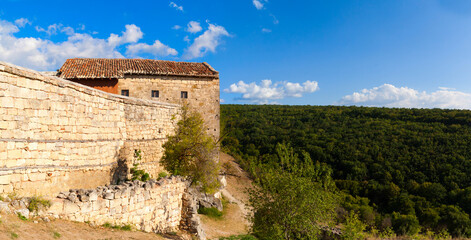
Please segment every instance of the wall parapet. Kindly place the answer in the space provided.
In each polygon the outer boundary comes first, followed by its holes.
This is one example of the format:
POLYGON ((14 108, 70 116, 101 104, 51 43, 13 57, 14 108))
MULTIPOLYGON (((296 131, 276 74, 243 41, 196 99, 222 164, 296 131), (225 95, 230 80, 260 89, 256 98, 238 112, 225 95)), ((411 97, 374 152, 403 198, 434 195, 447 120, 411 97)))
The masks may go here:
POLYGON ((132 165, 134 149, 142 150, 142 166, 154 177, 162 170, 158 163, 162 153, 162 145, 166 140, 166 136, 174 132, 174 124, 172 118, 179 110, 179 105, 122 96, 104 92, 57 77, 44 75, 38 72, 6 63, 0 61, 0 193, 15 191, 27 195, 37 195, 54 196, 60 191, 72 188, 90 188, 109 183, 117 176, 116 170, 120 162, 125 161, 125 165, 132 165))

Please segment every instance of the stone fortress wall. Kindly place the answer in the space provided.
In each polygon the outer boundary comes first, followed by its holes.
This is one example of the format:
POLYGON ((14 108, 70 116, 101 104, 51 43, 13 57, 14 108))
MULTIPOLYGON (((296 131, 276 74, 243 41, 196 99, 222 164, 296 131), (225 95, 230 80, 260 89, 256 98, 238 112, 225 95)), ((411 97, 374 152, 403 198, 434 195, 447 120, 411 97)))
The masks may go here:
POLYGON ((92 188, 110 183, 112 179, 119 175, 119 171, 132 164, 135 149, 142 150, 142 167, 153 176, 156 176, 161 170, 157 164, 162 154, 162 143, 166 140, 166 136, 174 131, 174 123, 172 117, 180 110, 178 105, 115 95, 107 93, 59 78, 43 75, 35 71, 0 62, 0 193, 15 192, 25 195, 40 195, 54 197, 61 191, 65 191, 71 188, 92 188))

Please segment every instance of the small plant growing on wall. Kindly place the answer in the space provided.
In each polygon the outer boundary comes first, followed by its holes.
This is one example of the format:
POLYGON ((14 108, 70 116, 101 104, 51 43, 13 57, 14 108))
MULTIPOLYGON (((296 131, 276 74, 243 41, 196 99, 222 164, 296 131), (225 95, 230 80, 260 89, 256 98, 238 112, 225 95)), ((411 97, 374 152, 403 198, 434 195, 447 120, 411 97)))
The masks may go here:
POLYGON ((138 151, 137 148, 134 152, 134 159, 133 168, 131 168, 131 172, 132 176, 131 180, 135 180, 146 181, 150 179, 150 178, 149 174, 139 167, 140 163, 142 159, 141 150, 139 149, 138 151))

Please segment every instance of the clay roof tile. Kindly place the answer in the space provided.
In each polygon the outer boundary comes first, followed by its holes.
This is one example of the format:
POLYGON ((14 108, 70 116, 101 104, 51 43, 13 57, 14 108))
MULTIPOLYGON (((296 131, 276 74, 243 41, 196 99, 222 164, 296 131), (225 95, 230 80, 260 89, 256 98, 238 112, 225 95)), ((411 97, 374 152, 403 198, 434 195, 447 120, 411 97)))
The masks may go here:
POLYGON ((122 78, 127 74, 152 75, 190 76, 195 77, 218 77, 218 72, 206 63, 180 62, 158 60, 142 59, 114 59, 92 58, 74 58, 72 59, 68 59, 59 70, 59 76, 66 79, 91 79, 95 78, 106 79, 122 78))

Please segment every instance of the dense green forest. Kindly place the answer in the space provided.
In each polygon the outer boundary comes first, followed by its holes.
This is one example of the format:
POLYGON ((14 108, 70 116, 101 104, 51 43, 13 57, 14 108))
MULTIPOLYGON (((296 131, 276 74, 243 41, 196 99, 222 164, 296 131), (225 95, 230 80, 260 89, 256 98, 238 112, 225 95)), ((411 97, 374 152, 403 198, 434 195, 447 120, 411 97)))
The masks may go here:
POLYGON ((337 211, 339 218, 353 211, 358 213, 361 218, 370 228, 382 230, 392 228, 397 234, 412 234, 428 230, 439 232, 445 230, 454 236, 464 236, 471 237, 471 178, 471 111, 431 109, 400 109, 330 106, 287 106, 221 105, 221 125, 224 136, 222 144, 224 149, 236 157, 244 168, 250 172, 255 178, 277 159, 276 148, 278 143, 289 144, 299 156, 308 153, 313 162, 324 163, 331 167, 336 188, 343 192, 342 206, 337 211))

